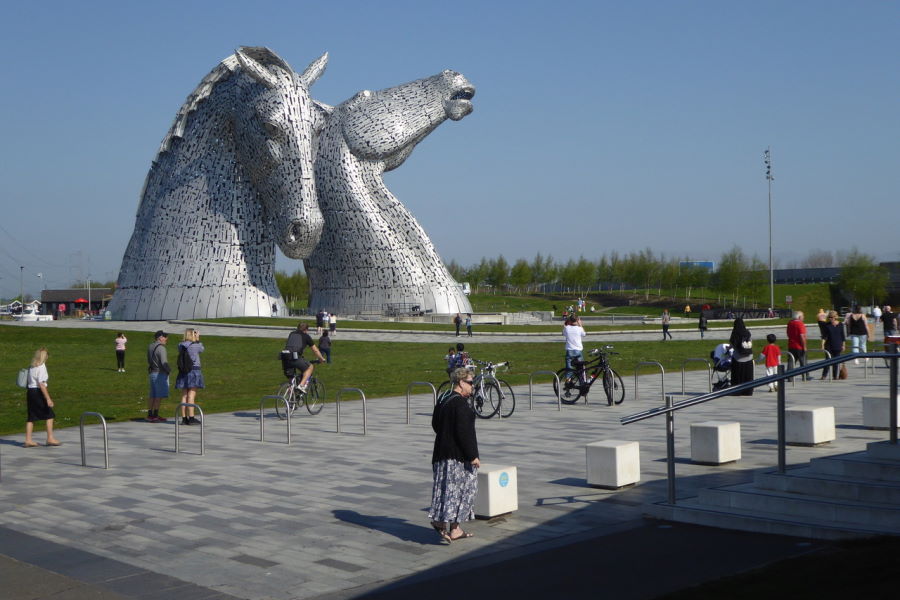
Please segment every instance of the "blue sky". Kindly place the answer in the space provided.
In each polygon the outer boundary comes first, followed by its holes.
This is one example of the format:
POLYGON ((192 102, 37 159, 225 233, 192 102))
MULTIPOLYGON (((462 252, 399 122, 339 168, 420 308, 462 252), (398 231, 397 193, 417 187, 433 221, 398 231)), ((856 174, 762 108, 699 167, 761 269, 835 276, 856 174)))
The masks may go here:
MULTIPOLYGON (((462 72, 477 88, 474 113, 460 122, 447 122, 427 138, 403 166, 385 177, 389 187, 420 221, 444 259, 471 265, 482 256, 532 257, 538 252, 560 259, 650 248, 664 255, 714 260, 734 245, 768 260, 768 213, 762 151, 773 148, 775 258, 782 264, 806 257, 811 249, 858 249, 884 260, 900 260, 895 241, 900 173, 899 2, 758 1, 512 2, 386 2, 71 2, 7 3, 0 21, 2 138, 0 149, 0 297, 18 294, 20 266, 24 266, 26 294, 40 290, 39 271, 48 287, 64 287, 78 276, 114 280, 131 233, 142 183, 157 148, 186 96, 215 64, 241 45, 268 45, 300 71, 324 50, 330 52, 329 68, 312 90, 315 98, 334 105, 363 89, 381 89, 451 69, 462 72)), ((291 271, 298 264, 281 257, 277 267, 291 271)))

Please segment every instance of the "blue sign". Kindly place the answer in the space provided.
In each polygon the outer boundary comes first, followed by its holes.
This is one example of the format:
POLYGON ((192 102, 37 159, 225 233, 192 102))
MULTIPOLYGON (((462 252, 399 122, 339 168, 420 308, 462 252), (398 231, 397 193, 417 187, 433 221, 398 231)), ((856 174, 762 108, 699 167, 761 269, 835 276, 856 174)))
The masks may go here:
POLYGON ((509 483, 509 476, 507 472, 502 472, 499 477, 499 483, 501 487, 506 487, 509 483))

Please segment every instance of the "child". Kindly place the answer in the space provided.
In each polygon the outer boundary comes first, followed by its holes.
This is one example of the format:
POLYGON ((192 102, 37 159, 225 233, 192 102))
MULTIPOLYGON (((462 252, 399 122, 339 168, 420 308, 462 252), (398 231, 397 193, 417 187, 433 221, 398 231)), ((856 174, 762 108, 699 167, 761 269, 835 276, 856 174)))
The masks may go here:
MULTIPOLYGON (((768 344, 763 348, 761 358, 765 358, 766 371, 766 375, 770 376, 777 373, 777 368, 780 363, 781 357, 781 349, 775 344, 777 337, 773 334, 769 334, 766 338, 768 344)), ((777 383, 770 383, 768 386, 770 393, 777 390, 777 383)))
POLYGON ((455 369, 456 361, 456 350, 453 346, 448 349, 448 354, 444 358, 447 363, 447 370, 448 375, 455 369))

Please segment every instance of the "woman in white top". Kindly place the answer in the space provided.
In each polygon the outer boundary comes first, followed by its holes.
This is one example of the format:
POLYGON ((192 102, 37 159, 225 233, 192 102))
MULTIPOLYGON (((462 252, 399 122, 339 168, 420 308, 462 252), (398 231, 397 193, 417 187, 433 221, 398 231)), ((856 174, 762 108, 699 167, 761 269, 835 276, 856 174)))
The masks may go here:
POLYGON ((26 438, 23 446, 27 448, 38 446, 32 441, 33 425, 35 421, 46 421, 47 439, 46 446, 61 446, 60 442, 53 436, 53 426, 55 415, 53 409, 54 403, 51 398, 47 387, 48 375, 46 364, 49 355, 46 348, 41 347, 35 353, 29 369, 26 393, 27 407, 26 438))
POLYGON ((125 363, 124 363, 127 339, 123 332, 118 332, 115 341, 115 347, 117 360, 118 372, 123 373, 125 372, 125 363))

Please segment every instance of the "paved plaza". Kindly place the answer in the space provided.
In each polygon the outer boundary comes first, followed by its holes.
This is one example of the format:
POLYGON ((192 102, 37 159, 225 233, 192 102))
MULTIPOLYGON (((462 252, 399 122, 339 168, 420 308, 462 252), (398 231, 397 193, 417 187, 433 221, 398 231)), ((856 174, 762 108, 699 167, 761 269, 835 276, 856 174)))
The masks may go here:
MULTIPOLYGON (((549 384, 536 385, 532 411, 527 386, 516 387, 517 410, 511 419, 477 421, 481 458, 484 463, 518 466, 518 511, 508 516, 466 524, 475 538, 443 546, 426 518, 431 486, 431 395, 413 395, 411 424, 407 425, 405 395, 368 401, 366 436, 361 402, 342 403, 340 434, 333 403, 316 416, 299 413, 292 423, 292 444, 286 445, 286 426, 266 409, 266 442, 261 442, 258 410, 205 416, 205 454, 200 454, 200 427, 181 427, 180 453, 175 453, 175 425, 138 422, 109 424, 109 470, 104 469, 100 426, 86 426, 88 467, 82 467, 78 428, 60 430, 60 448, 22 449, 23 434, 0 438, 0 571, 22 576, 30 567, 47 570, 46 586, 59 574, 75 585, 88 584, 98 598, 239 598, 243 599, 348 598, 464 570, 498 568, 511 559, 558 552, 599 536, 627 540, 628 535, 662 535, 642 518, 644 504, 666 499, 664 420, 657 418, 622 427, 620 417, 662 404, 659 374, 640 377, 640 399, 633 398, 634 378, 626 375, 627 400, 620 406, 608 407, 597 389, 590 403, 558 408, 549 384), (599 490, 585 485, 585 444, 606 438, 640 441, 641 483, 620 491, 599 490)), ((774 393, 758 390, 753 397, 725 398, 677 414, 678 496, 693 496, 697 488, 751 480, 754 470, 773 468, 777 460, 774 393), (743 460, 714 468, 690 463, 689 422, 724 418, 741 421, 743 460)), ((850 380, 834 382, 813 381, 786 387, 788 404, 835 406, 838 440, 821 447, 789 447, 788 463, 802 463, 813 457, 862 450, 867 442, 886 439, 886 432, 863 429, 861 396, 887 393, 887 369, 881 365, 865 380, 862 368, 849 364, 850 380)), ((687 394, 707 392, 706 372, 687 373, 687 394)), ((680 374, 667 374, 668 393, 680 392, 680 374)), ((761 552, 757 565, 790 552, 761 552)), ((706 578, 722 575, 711 568, 706 578)))

